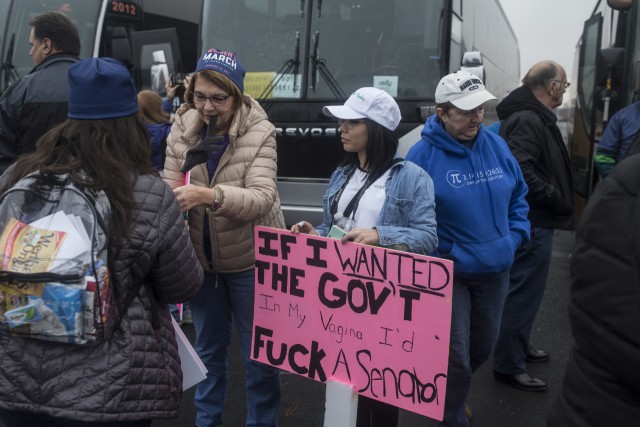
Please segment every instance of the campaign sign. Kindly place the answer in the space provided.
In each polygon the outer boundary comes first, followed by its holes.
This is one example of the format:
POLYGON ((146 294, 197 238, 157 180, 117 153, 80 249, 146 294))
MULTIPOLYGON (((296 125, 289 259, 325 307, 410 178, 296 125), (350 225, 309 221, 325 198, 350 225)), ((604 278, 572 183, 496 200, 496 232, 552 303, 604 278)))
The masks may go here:
POLYGON ((332 379, 352 385, 357 393, 442 421, 445 399, 451 314, 453 267, 452 261, 388 249, 263 227, 255 227, 256 283, 252 348, 252 359, 322 382, 332 379))

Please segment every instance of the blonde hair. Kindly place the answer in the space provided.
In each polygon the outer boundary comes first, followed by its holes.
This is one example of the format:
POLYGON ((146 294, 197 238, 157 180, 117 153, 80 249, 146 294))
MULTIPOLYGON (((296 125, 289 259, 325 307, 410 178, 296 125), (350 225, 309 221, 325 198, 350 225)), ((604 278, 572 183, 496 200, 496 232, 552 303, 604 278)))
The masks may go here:
POLYGON ((149 90, 143 90, 138 93, 137 97, 140 117, 145 124, 158 124, 168 122, 170 121, 170 115, 162 109, 162 99, 156 92, 149 90))

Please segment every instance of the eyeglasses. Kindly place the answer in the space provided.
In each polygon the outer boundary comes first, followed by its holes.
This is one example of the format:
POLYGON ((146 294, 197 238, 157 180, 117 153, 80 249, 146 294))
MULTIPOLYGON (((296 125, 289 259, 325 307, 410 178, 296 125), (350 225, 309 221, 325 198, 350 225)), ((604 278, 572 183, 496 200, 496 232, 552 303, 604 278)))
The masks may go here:
POLYGON ((552 80, 552 82, 557 82, 561 84, 565 89, 569 88, 571 83, 567 81, 556 80, 552 80))
POLYGON ((208 99, 213 106, 221 106, 225 105, 228 98, 232 96, 232 95, 223 96, 217 95, 212 96, 208 97, 199 92, 195 92, 192 94, 193 102, 196 104, 205 104, 208 99))
POLYGON ((360 119, 356 120, 350 120, 338 119, 338 127, 342 129, 343 123, 348 131, 351 131, 358 124, 363 123, 363 120, 360 119))

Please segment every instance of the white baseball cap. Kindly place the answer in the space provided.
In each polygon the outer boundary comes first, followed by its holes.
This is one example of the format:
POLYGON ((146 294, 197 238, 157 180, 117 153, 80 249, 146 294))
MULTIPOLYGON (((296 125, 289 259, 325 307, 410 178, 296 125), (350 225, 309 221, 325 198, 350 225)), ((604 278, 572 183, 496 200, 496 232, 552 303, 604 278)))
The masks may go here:
POLYGON ((468 111, 476 108, 488 101, 497 99, 494 95, 487 91, 481 79, 477 76, 467 71, 460 70, 447 75, 440 80, 436 89, 435 96, 435 100, 437 104, 449 102, 457 108, 468 111))
POLYGON ((364 87, 355 91, 347 100, 344 105, 336 106, 326 106, 322 109, 325 115, 345 120, 354 120, 367 118, 392 131, 396 129, 401 119, 401 115, 400 110, 395 100, 387 93, 379 89, 371 87, 364 87))

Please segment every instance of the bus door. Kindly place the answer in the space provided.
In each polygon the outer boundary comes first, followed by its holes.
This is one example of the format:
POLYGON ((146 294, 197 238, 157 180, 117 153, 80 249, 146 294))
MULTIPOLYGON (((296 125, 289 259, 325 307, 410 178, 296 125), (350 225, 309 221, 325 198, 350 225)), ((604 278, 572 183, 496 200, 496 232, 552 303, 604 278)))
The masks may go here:
POLYGON ((94 52, 94 56, 105 57, 112 57, 121 61, 131 68, 130 51, 130 38, 132 33, 143 29, 143 12, 141 0, 121 0, 119 1, 108 1, 104 22, 101 34, 100 44, 97 52, 94 52), (126 44, 126 55, 122 48, 126 44))
POLYGON ((593 187, 595 169, 594 164, 594 157, 595 145, 601 134, 601 121, 597 118, 602 116, 602 111, 598 111, 595 104, 597 83, 596 79, 597 59, 600 48, 602 33, 602 14, 596 14, 586 21, 581 41, 580 56, 578 67, 577 109, 574 119, 574 129, 570 147, 570 154, 574 184, 574 200, 575 218, 579 218, 593 187))
POLYGON ((161 29, 133 32, 131 36, 132 56, 136 79, 139 89, 150 89, 163 96, 167 95, 165 87, 171 76, 183 69, 180 61, 181 55, 176 28, 161 29))
POLYGON ((203 0, 183 0, 182 7, 177 7, 173 0, 126 0, 124 1, 109 1, 106 14, 99 56, 110 56, 123 61, 130 67, 138 89, 151 89, 163 96, 167 93, 165 87, 171 75, 188 72, 195 66, 199 52, 198 35, 203 0))

